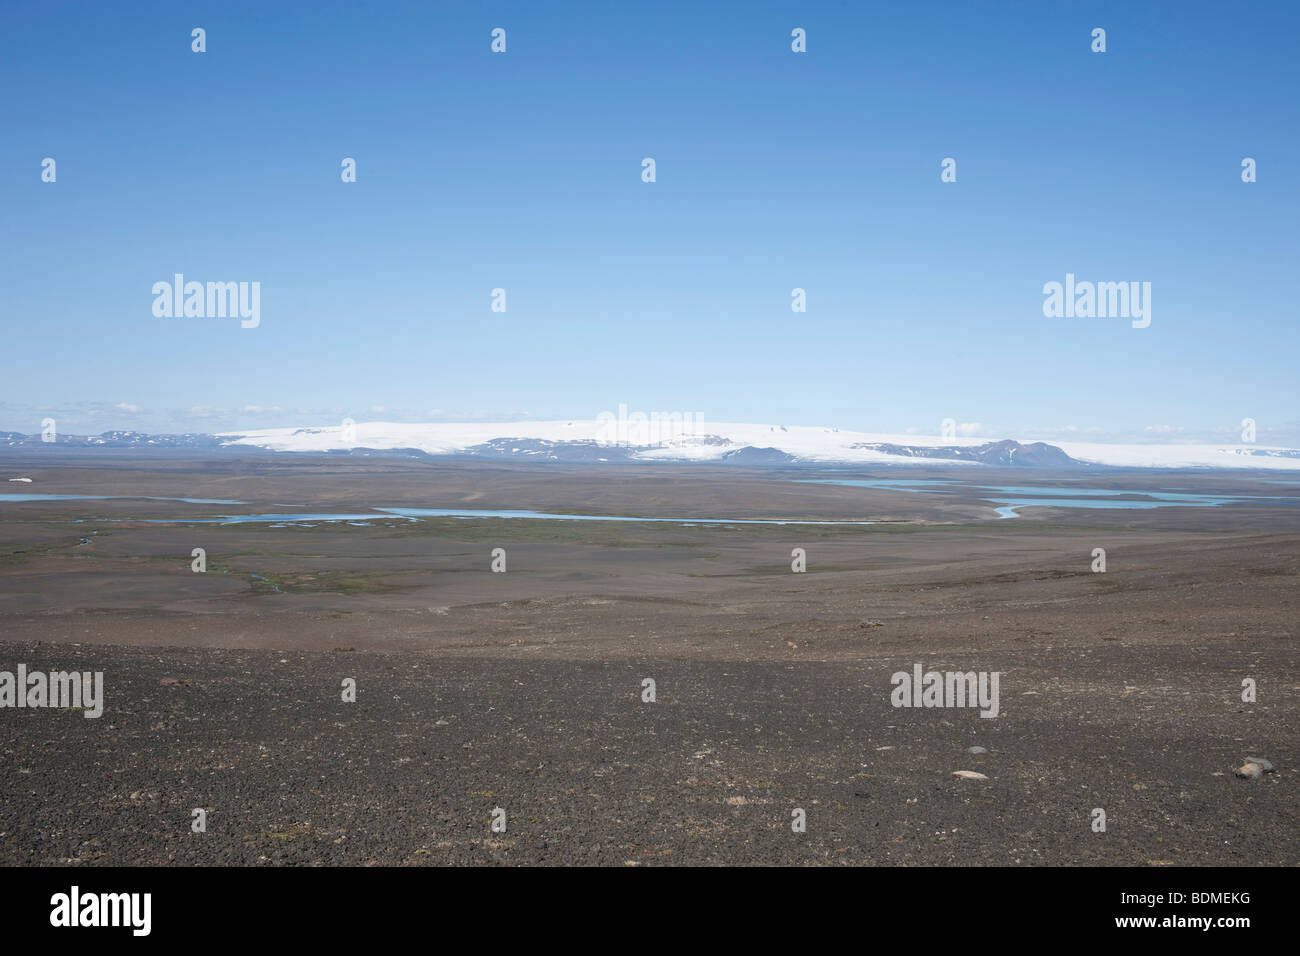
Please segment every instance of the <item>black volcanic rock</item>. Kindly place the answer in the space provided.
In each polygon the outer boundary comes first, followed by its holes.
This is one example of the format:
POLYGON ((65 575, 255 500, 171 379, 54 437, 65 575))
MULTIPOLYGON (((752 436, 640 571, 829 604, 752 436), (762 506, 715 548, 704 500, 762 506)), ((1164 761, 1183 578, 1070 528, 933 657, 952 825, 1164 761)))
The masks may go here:
POLYGON ((1061 449, 1056 446, 1042 442, 1023 444, 1013 440, 1004 440, 985 444, 973 450, 979 461, 986 463, 1016 466, 1045 467, 1061 467, 1078 466, 1082 464, 1068 455, 1061 449))
POLYGON ((629 462, 640 449, 599 443, 594 441, 555 441, 527 438, 499 438, 465 449, 464 455, 494 459, 513 459, 538 460, 571 463, 596 463, 629 462))
POLYGON ((345 449, 327 449, 322 453, 331 456, 342 456, 372 458, 390 458, 424 460, 432 460, 436 457, 420 449, 407 447, 377 449, 361 446, 345 449))
POLYGON ((1264 457, 1294 459, 1300 458, 1300 450, 1294 449, 1253 449, 1248 452, 1239 450, 1238 454, 1249 457, 1264 457))
POLYGON ((995 465, 1025 467, 1085 467, 1083 463, 1072 458, 1056 446, 1041 442, 1025 444, 1012 440, 1003 440, 972 447, 960 446, 909 446, 890 443, 856 443, 850 447, 875 450, 884 453, 921 459, 970 461, 995 465))
POLYGON ((797 461, 796 457, 773 447, 762 447, 746 446, 723 454, 722 461, 729 464, 744 465, 764 465, 787 464, 797 461))

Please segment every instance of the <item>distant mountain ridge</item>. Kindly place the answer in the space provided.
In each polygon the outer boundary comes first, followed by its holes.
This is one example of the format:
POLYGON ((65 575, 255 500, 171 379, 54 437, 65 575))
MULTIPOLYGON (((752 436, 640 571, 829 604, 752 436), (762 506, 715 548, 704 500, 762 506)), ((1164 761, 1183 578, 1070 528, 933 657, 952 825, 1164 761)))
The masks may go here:
MULTIPOLYGON (((0 446, 15 447, 52 444, 64 448, 255 450, 277 453, 316 453, 370 457, 436 458, 448 455, 430 453, 415 447, 372 448, 361 445, 346 448, 294 449, 271 449, 230 440, 230 436, 220 436, 197 433, 155 435, 132 431, 108 431, 96 436, 59 435, 54 442, 44 442, 40 436, 0 431, 0 446)), ((1087 464, 1072 459, 1058 447, 1040 442, 1025 445, 1009 439, 969 448, 909 446, 887 443, 858 443, 850 447, 869 449, 909 462, 965 462, 1020 467, 1085 468, 1087 464)), ((498 438, 448 454, 456 456, 505 460, 539 460, 568 463, 630 463, 645 460, 643 452, 664 450, 667 445, 639 446, 606 445, 593 441, 554 441, 530 438, 498 438)), ((751 466, 798 465, 803 460, 776 447, 739 446, 717 437, 713 443, 722 450, 716 462, 751 466)), ((659 453, 654 459, 661 462, 698 460, 693 456, 676 459, 659 453)), ((296 435, 324 434, 324 429, 297 429, 296 435)))
POLYGON ((1073 459, 1057 446, 1041 442, 1026 444, 1011 440, 1000 440, 973 447, 936 447, 901 445, 886 443, 865 443, 851 447, 868 447, 891 455, 932 460, 976 461, 980 463, 1016 467, 1053 467, 1057 468, 1082 467, 1086 464, 1073 459))
POLYGON ((1086 470, 1100 467, 1300 469, 1300 450, 1243 445, 1118 445, 886 435, 842 431, 836 428, 712 423, 695 435, 689 426, 634 440, 610 441, 600 421, 454 424, 362 423, 339 426, 269 429, 228 434, 154 434, 125 430, 106 431, 98 435, 58 435, 53 442, 18 432, 0 432, 0 449, 71 448, 134 450, 154 454, 191 451, 231 454, 293 453, 417 459, 460 458, 587 464, 650 463, 691 463, 758 467, 930 465, 990 466, 1033 469, 1086 470))

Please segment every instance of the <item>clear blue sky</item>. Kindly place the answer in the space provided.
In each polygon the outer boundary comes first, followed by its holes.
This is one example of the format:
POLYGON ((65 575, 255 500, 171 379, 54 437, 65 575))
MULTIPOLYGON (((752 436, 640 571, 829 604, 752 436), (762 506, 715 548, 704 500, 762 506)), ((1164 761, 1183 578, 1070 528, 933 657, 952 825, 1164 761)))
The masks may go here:
POLYGON ((697 411, 706 419, 934 433, 945 416, 1017 437, 1091 428, 1113 438, 1165 426, 1184 436, 1229 432, 1247 415, 1259 421, 1259 440, 1300 439, 1297 407, 1300 3, 959 3, 304 3, 10 4, 0 39, 0 303, 5 345, 0 427, 35 433, 47 413, 66 431, 228 429, 386 419, 588 418, 618 408, 697 411), (1134 330, 1125 319, 1045 319, 1042 286, 1070 272, 1082 279, 1152 282, 1152 326, 1134 330), (237 320, 155 318, 151 286, 178 271, 189 279, 261 282, 261 327, 241 330, 237 320), (342 157, 357 159, 358 183, 340 182, 342 157), (807 289, 808 313, 791 313, 791 288, 807 289), (489 51, 492 28, 507 29, 507 54, 489 51), (940 183, 942 158, 957 159, 957 183, 940 183), (791 53, 792 28, 807 29, 808 53, 791 53), (1241 183, 1240 161, 1257 159, 1258 183, 1241 183), (489 311, 492 288, 507 289, 508 312, 489 311), (1106 28, 1107 53, 1090 52, 1092 28, 1106 28), (194 26, 207 29, 207 53, 190 52, 194 26), (641 182, 641 158, 657 160, 657 183, 641 182), (57 183, 41 183, 41 160, 57 160, 57 183))

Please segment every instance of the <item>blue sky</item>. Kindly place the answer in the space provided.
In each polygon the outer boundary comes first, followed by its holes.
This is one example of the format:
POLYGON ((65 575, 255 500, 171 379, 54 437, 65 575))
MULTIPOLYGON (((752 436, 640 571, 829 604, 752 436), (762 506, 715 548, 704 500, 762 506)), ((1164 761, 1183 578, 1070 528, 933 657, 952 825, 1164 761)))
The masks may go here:
POLYGON ((1001 437, 1225 436, 1253 416, 1262 442, 1299 442, 1295 278, 1298 256, 1297 5, 1181 3, 225 3, 11 6, 0 41, 1 314, 5 332, 0 427, 32 433, 51 414, 65 432, 217 430, 357 421, 592 417, 617 408, 696 411, 706 419, 934 433, 946 416, 1001 437), (1152 283, 1151 327, 1136 330, 1123 318, 1044 318, 1042 285, 1070 272, 1082 279, 1152 283), (230 319, 154 317, 152 286, 179 271, 189 280, 261 282, 261 326, 249 330, 230 319), (1242 157, 1258 161, 1258 183, 1241 182, 1242 157), (357 159, 357 183, 340 182, 342 158, 357 159), (957 183, 940 182, 942 158, 957 159, 957 183), (492 28, 507 30, 507 53, 490 52, 492 28), (191 52, 191 28, 207 30, 207 53, 191 52), (808 53, 790 51, 792 28, 806 29, 808 53), (507 312, 490 311, 491 289, 507 289, 507 312), (807 313, 790 311, 792 288, 807 290, 807 313), (1092 28, 1106 29, 1107 53, 1090 51, 1092 28), (57 182, 41 182, 42 158, 57 160, 57 182), (657 182, 641 182, 642 158, 656 159, 657 182))

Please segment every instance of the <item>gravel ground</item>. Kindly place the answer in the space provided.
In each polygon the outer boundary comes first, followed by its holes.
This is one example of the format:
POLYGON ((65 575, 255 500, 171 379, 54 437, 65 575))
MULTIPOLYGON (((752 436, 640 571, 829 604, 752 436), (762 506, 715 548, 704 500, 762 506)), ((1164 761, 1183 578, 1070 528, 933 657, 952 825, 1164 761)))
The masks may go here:
POLYGON ((1241 676, 1300 674, 1292 642, 1252 648, 1156 646, 999 650, 995 659, 937 654, 852 661, 582 661, 413 658, 399 654, 0 643, 0 669, 104 671, 106 705, 98 720, 60 710, 0 709, 0 863, 8 865, 107 864, 548 864, 1297 865, 1295 781, 1300 724, 1294 688, 1262 682, 1259 703, 1240 702, 1241 676), (889 675, 918 661, 928 669, 1000 670, 1001 716, 988 720, 969 709, 894 709, 889 675), (1232 774, 1248 755, 1270 759, 1276 771, 1248 781, 1232 774), (207 810, 207 833, 191 832, 192 809, 207 810), (1107 811, 1106 833, 1091 831, 1093 808, 1107 811), (357 702, 341 701, 341 683, 356 679, 357 702), (656 702, 641 701, 643 678, 656 681, 656 702), (806 810, 807 832, 790 829, 795 808, 806 810), (496 807, 506 810, 506 833, 490 829, 496 807), (982 773, 987 781, 952 776, 958 769, 982 773))

